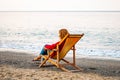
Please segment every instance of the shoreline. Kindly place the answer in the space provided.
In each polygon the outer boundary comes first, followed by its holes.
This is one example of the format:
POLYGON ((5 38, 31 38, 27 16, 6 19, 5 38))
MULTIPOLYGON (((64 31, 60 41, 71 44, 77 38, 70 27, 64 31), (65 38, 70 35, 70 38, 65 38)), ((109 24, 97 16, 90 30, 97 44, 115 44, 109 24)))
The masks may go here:
MULTIPOLYGON (((96 59, 109 60, 115 60, 120 61, 120 58, 109 57, 105 57, 101 56, 103 57, 99 56, 93 56, 85 55, 87 56, 83 55, 80 55, 76 54, 76 59, 82 58, 91 59, 96 59)), ((15 49, 5 48, 0 48, 0 52, 3 51, 11 51, 19 53, 20 51, 20 53, 24 53, 29 54, 35 56, 39 55, 39 52, 35 52, 24 50, 15 49)), ((73 56, 71 54, 67 54, 67 58, 71 58, 73 56)))
MULTIPOLYGON (((108 59, 90 58, 85 57, 77 58, 76 60, 76 64, 83 69, 84 69, 83 71, 72 73, 65 72, 53 66, 48 66, 40 68, 38 67, 39 63, 40 62, 32 62, 32 59, 36 56, 31 54, 33 53, 29 52, 9 50, 5 50, 1 51, 0 49, 0 79, 5 80, 24 80, 32 80, 30 79, 37 80, 120 80, 120 61, 118 60, 108 59)), ((69 57, 67 57, 68 60, 73 60, 69 57)), ((72 68, 68 66, 68 67, 71 71, 72 68)))

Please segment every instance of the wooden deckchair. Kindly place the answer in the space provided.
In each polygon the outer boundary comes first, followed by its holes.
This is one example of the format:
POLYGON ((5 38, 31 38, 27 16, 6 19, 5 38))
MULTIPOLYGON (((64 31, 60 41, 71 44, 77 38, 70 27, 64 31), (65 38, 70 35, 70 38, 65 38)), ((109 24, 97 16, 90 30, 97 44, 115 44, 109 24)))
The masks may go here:
POLYGON ((80 70, 81 70, 77 65, 76 67, 75 56, 75 45, 81 38, 84 34, 69 34, 65 36, 59 43, 56 48, 57 49, 54 49, 51 51, 48 50, 48 55, 42 55, 42 58, 44 58, 44 60, 40 62, 42 63, 38 66, 41 67, 42 66, 47 62, 49 62, 56 66, 58 67, 56 68, 59 68, 65 71, 71 72, 71 71, 65 68, 62 63, 59 62, 62 61, 74 67, 75 69, 80 70), (64 59, 64 58, 68 52, 68 51, 72 50, 73 50, 73 62, 71 63, 68 61, 64 59))

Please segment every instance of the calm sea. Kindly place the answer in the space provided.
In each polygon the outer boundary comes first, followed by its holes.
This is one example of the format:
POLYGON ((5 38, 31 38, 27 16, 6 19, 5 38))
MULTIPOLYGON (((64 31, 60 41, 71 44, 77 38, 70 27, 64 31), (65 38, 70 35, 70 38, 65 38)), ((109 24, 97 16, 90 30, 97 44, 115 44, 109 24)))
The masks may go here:
POLYGON ((17 49, 22 50, 36 52, 34 53, 39 54, 39 52, 45 43, 49 44, 57 42, 59 40, 58 35, 58 30, 62 28, 66 28, 71 33, 76 33, 80 34, 83 33, 85 34, 83 38, 77 43, 76 48, 77 48, 76 52, 78 56, 88 56, 103 57, 120 58, 120 12, 0 12, 0 48, 17 49))

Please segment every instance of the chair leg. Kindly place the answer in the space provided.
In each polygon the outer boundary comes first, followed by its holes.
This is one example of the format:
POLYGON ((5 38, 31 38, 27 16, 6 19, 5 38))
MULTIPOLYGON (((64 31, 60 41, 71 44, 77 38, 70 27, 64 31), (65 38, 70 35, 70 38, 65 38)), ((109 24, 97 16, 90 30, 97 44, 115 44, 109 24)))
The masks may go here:
POLYGON ((81 70, 82 70, 82 69, 78 67, 78 66, 73 63, 71 63, 68 61, 64 59, 62 59, 63 61, 72 66, 76 69, 81 70))
POLYGON ((45 60, 43 60, 41 64, 38 66, 40 67, 44 65, 48 59, 50 57, 45 57, 43 56, 45 60))
POLYGON ((75 44, 73 47, 73 64, 75 65, 76 64, 75 55, 75 44))
POLYGON ((59 68, 64 71, 68 72, 72 72, 71 71, 65 68, 61 65, 59 65, 59 68))

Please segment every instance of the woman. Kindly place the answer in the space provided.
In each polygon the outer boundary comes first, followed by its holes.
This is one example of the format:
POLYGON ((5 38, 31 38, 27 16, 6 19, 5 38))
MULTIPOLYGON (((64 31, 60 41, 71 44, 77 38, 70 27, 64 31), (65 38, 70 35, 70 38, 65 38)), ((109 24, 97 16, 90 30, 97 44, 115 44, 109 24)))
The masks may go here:
MULTIPOLYGON (((47 55, 47 49, 50 49, 51 50, 56 48, 57 44, 59 44, 59 41, 55 43, 50 45, 51 44, 46 44, 42 49, 38 57, 34 58, 33 61, 36 61, 41 59, 41 55, 47 55)), ((60 40, 64 38, 65 36, 66 35, 70 33, 66 30, 68 29, 60 29, 59 32, 59 36, 60 40)))

